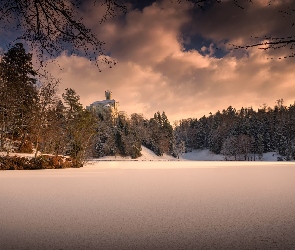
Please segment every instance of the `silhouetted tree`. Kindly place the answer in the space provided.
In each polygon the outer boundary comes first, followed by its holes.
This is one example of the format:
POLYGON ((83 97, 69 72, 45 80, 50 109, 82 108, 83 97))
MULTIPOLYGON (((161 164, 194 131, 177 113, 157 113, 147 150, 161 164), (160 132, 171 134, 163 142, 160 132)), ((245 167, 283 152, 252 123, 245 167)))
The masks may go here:
MULTIPOLYGON (((98 56, 104 55, 103 46, 104 42, 98 39, 96 35, 84 25, 82 18, 79 18, 79 11, 84 1, 76 0, 63 1, 47 0, 2 0, 0 3, 0 24, 3 28, 16 29, 19 34, 15 41, 25 41, 33 49, 39 51, 38 55, 41 63, 47 58, 54 58, 59 55, 62 51, 66 50, 73 54, 81 54, 93 61, 97 60, 98 56)), ((102 21, 115 14, 116 10, 126 11, 125 5, 119 3, 119 1, 105 0, 103 5, 106 5, 106 12, 101 21, 102 21)), ((111 65, 115 62, 110 60, 106 57, 101 57, 102 61, 111 65)), ((93 0, 93 5, 97 2, 93 0)))

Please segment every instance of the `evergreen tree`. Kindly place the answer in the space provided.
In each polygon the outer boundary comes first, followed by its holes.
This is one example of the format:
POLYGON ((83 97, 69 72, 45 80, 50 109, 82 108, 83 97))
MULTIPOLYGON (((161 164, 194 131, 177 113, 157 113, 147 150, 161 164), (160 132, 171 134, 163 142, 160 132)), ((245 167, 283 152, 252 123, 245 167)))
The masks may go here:
POLYGON ((76 91, 71 88, 65 88, 66 92, 62 94, 63 99, 66 105, 67 105, 68 113, 69 114, 71 115, 76 112, 80 112, 82 109, 82 105, 80 102, 80 96, 76 94, 76 91))
POLYGON ((31 114, 36 103, 38 94, 36 87, 36 80, 37 72, 33 69, 32 58, 32 54, 26 52, 22 44, 21 43, 17 43, 3 55, 0 64, 1 94, 1 113, 2 111, 1 120, 1 140, 3 145, 4 137, 8 137, 12 140, 17 138, 25 141, 30 131, 30 126, 31 114))
POLYGON ((67 154, 71 156, 75 160, 74 164, 78 167, 82 165, 87 156, 89 155, 92 150, 92 143, 94 143, 93 139, 96 132, 97 126, 98 121, 96 115, 91 111, 83 109, 83 108, 80 102, 80 98, 72 88, 66 90, 66 91, 62 96, 66 105, 65 107, 66 127, 65 141, 67 142, 67 154))

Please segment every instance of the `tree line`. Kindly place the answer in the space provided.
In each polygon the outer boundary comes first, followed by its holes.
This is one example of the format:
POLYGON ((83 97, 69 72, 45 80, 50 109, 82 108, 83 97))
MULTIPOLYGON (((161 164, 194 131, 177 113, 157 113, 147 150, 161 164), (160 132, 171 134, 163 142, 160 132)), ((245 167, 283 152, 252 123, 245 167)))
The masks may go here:
POLYGON ((184 142, 187 150, 196 149, 208 149, 217 154, 221 154, 225 155, 226 159, 233 160, 250 160, 256 157, 261 158, 263 153, 270 152, 277 152, 287 160, 295 159, 295 103, 288 106, 284 106, 283 99, 279 99, 273 108, 269 107, 265 105, 257 110, 251 108, 242 108, 238 110, 230 106, 226 109, 217 112, 206 117, 204 116, 199 119, 188 119, 180 120, 176 125, 175 130, 178 135, 184 142))

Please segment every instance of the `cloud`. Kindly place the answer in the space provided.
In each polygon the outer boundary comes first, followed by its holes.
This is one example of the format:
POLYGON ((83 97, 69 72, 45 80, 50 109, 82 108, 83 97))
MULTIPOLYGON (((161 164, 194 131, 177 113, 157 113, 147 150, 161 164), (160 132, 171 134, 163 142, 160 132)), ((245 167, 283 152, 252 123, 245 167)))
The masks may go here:
POLYGON ((270 1, 259 0, 261 1, 254 1, 251 3, 247 1, 239 1, 243 7, 242 9, 235 5, 233 1, 223 1, 219 4, 214 5, 205 11, 198 9, 190 9, 190 15, 193 20, 189 24, 191 34, 199 34, 205 38, 213 40, 218 46, 221 46, 220 42, 227 41, 227 44, 246 45, 261 41, 265 36, 278 37, 289 36, 293 34, 294 30, 292 25, 294 22, 292 8, 294 9, 294 2, 288 1, 272 1, 270 5, 265 3, 270 1), (255 37, 260 37, 260 39, 255 39, 255 37))
MULTIPOLYGON (((106 49, 119 60, 124 61, 132 60, 140 64, 148 65, 163 58, 172 54, 176 51, 182 50, 180 29, 189 19, 185 13, 189 6, 188 4, 182 5, 173 4, 168 0, 160 2, 155 2, 150 6, 144 8, 142 12, 138 10, 134 10, 130 12, 125 16, 119 16, 116 18, 110 20, 102 25, 93 25, 93 19, 87 21, 92 24, 92 28, 106 43, 106 49)), ((92 9, 92 13, 97 10, 92 9)))
POLYGON ((200 18, 196 18, 191 15, 191 5, 184 3, 179 5, 168 0, 156 2, 140 11, 132 10, 125 16, 119 16, 99 25, 100 15, 95 15, 96 11, 100 11, 99 6, 90 9, 84 8, 90 16, 87 20, 100 38, 106 41, 106 49, 109 53, 109 57, 118 61, 118 65, 110 69, 104 64, 101 74, 94 65, 84 58, 76 56, 68 56, 64 54, 58 57, 55 64, 49 64, 48 69, 56 76, 62 79, 60 88, 73 87, 81 97, 81 101, 85 106, 95 101, 104 99, 104 90, 112 89, 114 98, 120 102, 121 109, 129 113, 142 113, 147 117, 152 117, 156 111, 165 111, 171 121, 178 119, 192 117, 200 117, 226 108, 230 105, 237 108, 252 106, 256 108, 265 103, 272 106, 277 99, 284 98, 286 103, 293 103, 295 94, 294 81, 294 63, 293 59, 281 60, 268 60, 274 52, 260 50, 252 48, 238 55, 236 51, 231 51, 222 58, 215 58, 212 45, 204 48, 202 53, 194 49, 187 51, 183 49, 184 37, 183 31, 190 25, 203 36, 211 38, 216 42, 222 39, 243 43, 248 41, 250 34, 262 34, 276 31, 279 26, 278 21, 272 21, 270 15, 276 11, 271 8, 262 13, 267 8, 262 1, 253 9, 240 10, 230 2, 225 2, 226 13, 218 13, 218 5, 214 6, 200 18), (262 31, 254 25, 258 18, 254 15, 259 15, 266 23, 262 31), (223 20, 227 12, 235 8, 236 15, 223 20), (63 71, 59 70, 58 64, 64 67, 63 71), (251 27, 244 27, 248 21, 251 27), (250 13, 250 19, 245 18, 250 13))

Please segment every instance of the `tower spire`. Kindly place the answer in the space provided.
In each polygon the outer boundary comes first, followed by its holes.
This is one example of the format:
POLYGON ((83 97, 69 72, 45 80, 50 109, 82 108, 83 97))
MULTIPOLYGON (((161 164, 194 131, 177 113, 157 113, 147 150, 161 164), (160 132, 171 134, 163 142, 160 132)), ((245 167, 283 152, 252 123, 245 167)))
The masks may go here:
POLYGON ((111 100, 112 98, 112 92, 110 90, 106 90, 105 93, 106 100, 111 100))

